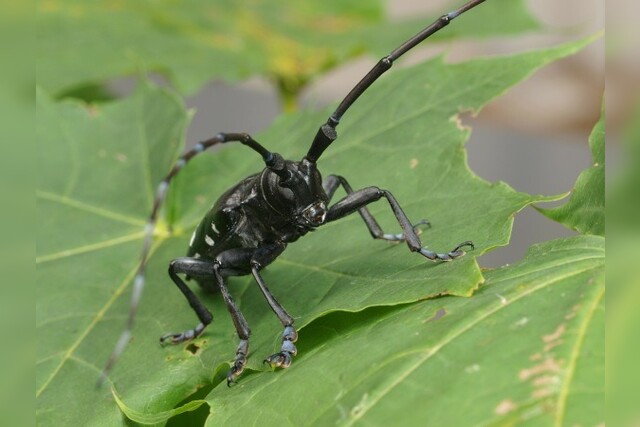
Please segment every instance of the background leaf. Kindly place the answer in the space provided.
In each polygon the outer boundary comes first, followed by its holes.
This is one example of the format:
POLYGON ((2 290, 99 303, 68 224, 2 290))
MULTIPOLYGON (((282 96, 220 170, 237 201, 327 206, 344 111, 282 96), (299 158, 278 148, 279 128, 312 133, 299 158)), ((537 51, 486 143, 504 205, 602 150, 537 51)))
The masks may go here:
POLYGON ((604 239, 597 237, 577 237, 535 245, 521 262, 486 273, 486 282, 472 298, 439 298, 403 306, 372 309, 356 314, 339 313, 317 320, 305 331, 318 339, 306 343, 295 365, 280 375, 262 374, 249 376, 241 385, 230 390, 224 384, 215 388, 206 399, 213 409, 207 424, 268 425, 445 425, 458 426, 481 425, 596 425, 604 421, 604 239))
MULTIPOLYGON (((395 33, 404 37, 415 33, 434 17, 427 17, 414 21, 398 33, 399 25, 380 24, 383 14, 381 1, 333 0, 285 3, 273 0, 231 1, 227 0, 207 1, 203 0, 161 1, 138 0, 125 2, 114 0, 85 1, 79 0, 39 0, 38 5, 38 47, 37 80, 45 89, 57 94, 118 77, 152 71, 163 74, 183 93, 192 94, 214 77, 233 81, 253 75, 267 75, 280 84, 282 90, 294 93, 316 74, 361 51, 374 48, 386 39, 384 46, 393 47, 402 40, 386 37, 395 33)), ((458 34, 469 36, 484 36, 520 32, 535 28, 535 24, 520 0, 494 0, 484 5, 479 15, 470 14, 452 26, 459 28, 442 36, 449 37, 458 34), (485 19, 497 13, 503 18, 498 21, 485 19)))
POLYGON ((606 337, 607 357, 607 385, 606 400, 608 419, 611 425, 632 426, 640 417, 640 410, 634 397, 638 394, 638 386, 640 382, 640 372, 637 368, 637 361, 640 354, 640 342, 637 338, 637 332, 640 325, 640 312, 637 308, 640 297, 640 267, 637 261, 640 236, 636 212, 639 207, 640 172, 637 166, 640 159, 640 104, 637 104, 622 127, 620 134, 621 152, 620 161, 612 178, 609 182, 606 195, 609 258, 607 269, 607 280, 614 285, 610 288, 609 295, 607 322, 609 332, 606 337))
POLYGON ((593 158, 593 165, 581 173, 577 180, 570 199, 565 205, 551 209, 536 208, 544 215, 562 224, 583 234, 605 235, 605 124, 604 101, 601 118, 595 126, 589 138, 589 144, 593 158))
MULTIPOLYGON (((491 0, 448 26, 446 30, 436 33, 431 40, 466 38, 475 39, 499 36, 513 36, 539 29, 540 25, 529 12, 526 2, 518 0, 491 0)), ((383 56, 413 35, 431 19, 436 19, 437 16, 428 17, 420 16, 396 22, 387 22, 380 25, 363 29, 354 37, 361 37, 374 55, 383 56)), ((452 10, 464 3, 459 0, 451 0, 448 9, 452 10)))
MULTIPOLYGON (((504 184, 489 184, 474 176, 467 168, 463 144, 470 130, 460 128, 455 118, 460 110, 479 110, 482 105, 545 64, 575 52, 591 41, 584 40, 554 48, 529 53, 447 65, 440 59, 393 73, 380 81, 349 112, 339 130, 342 136, 319 162, 324 172, 344 174, 355 188, 373 184, 392 190, 411 218, 429 217, 434 227, 424 235, 424 242, 435 250, 447 250, 463 240, 473 239, 478 249, 454 263, 430 264, 404 247, 372 242, 360 220, 354 216, 326 227, 296 243, 265 272, 265 280, 302 329, 300 346, 318 339, 312 333, 307 339, 304 326, 333 310, 358 311, 368 307, 408 303, 443 294, 470 295, 482 279, 474 256, 508 241, 514 213, 540 198, 514 191, 504 184)), ((37 419, 41 425, 117 425, 123 420, 108 389, 94 389, 95 380, 125 322, 129 297, 125 292, 135 271, 144 221, 149 210, 154 187, 176 156, 187 118, 180 100, 163 91, 145 84, 133 97, 97 108, 74 102, 56 103, 40 92, 38 98, 39 165, 37 275, 37 419)), ((261 167, 259 159, 238 147, 195 159, 175 183, 169 217, 174 219, 174 234, 160 226, 148 268, 148 285, 132 341, 112 376, 117 391, 133 412, 152 415, 169 410, 199 389, 219 380, 233 354, 237 339, 225 308, 215 296, 202 296, 214 313, 215 321, 199 339, 187 344, 160 350, 157 340, 165 332, 193 326, 196 318, 165 274, 168 261, 184 253, 191 230, 212 201, 229 185, 261 167)), ((281 327, 248 277, 230 280, 230 288, 253 329, 249 369, 261 369, 260 360, 277 349, 281 327)), ((257 139, 291 158, 302 157, 318 125, 327 117, 325 113, 301 113, 285 117, 257 139)), ((398 229, 387 207, 381 202, 371 207, 385 229, 398 229)))

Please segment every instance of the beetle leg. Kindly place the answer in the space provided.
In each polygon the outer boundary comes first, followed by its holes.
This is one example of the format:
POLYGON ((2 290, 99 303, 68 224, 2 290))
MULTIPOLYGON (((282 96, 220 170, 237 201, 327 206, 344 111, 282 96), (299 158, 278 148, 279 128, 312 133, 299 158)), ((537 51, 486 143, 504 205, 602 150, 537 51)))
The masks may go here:
MULTIPOLYGON (((474 249, 474 244, 470 241, 466 241, 460 244, 450 251, 446 253, 439 253, 431 251, 423 247, 414 227, 411 223, 393 195, 389 191, 380 189, 376 187, 369 187, 356 191, 348 192, 347 196, 331 206, 327 214, 326 221, 327 223, 344 217, 358 210, 368 224, 367 220, 360 210, 365 206, 382 198, 386 198, 395 216, 403 231, 402 235, 408 246, 413 252, 417 252, 429 259, 433 261, 450 261, 465 254, 464 247, 474 249)), ((380 233, 384 235, 378 225, 377 229, 369 227, 373 237, 380 238, 374 233, 380 233)), ((377 226, 374 219, 373 223, 377 226)))
POLYGON ((196 313, 200 322, 195 328, 178 333, 171 333, 163 335, 160 339, 161 345, 169 342, 173 344, 177 344, 194 338, 201 334, 207 325, 212 321, 213 317, 211 313, 178 275, 178 273, 184 273, 194 277, 211 277, 214 273, 214 263, 198 259, 185 257, 172 260, 169 266, 169 274, 171 278, 185 296, 189 303, 196 313))
POLYGON ((263 267, 271 262, 284 251, 286 245, 280 243, 276 243, 271 245, 263 246, 256 251, 251 261, 251 267, 254 278, 269 305, 284 327, 280 352, 267 357, 263 362, 269 364, 273 367, 279 367, 286 368, 290 366, 293 356, 297 355, 297 350, 294 344, 298 336, 296 329, 293 325, 294 319, 282 306, 274 297, 266 285, 260 273, 260 271, 263 267))
MULTIPOLYGON (((394 242, 406 241, 405 233, 390 234, 383 231, 375 219, 369 211, 366 206, 362 206, 357 209, 373 238, 394 242)), ((355 192, 343 176, 336 175, 329 175, 323 183, 323 188, 330 201, 339 186, 343 187, 347 194, 351 194, 355 192)), ((412 225, 412 228, 417 235, 421 233, 420 225, 430 229, 431 224, 428 220, 423 219, 412 225)))
POLYGON ((224 277, 221 272, 224 268, 218 260, 214 265, 214 273, 216 281, 228 310, 230 314, 240 341, 236 350, 236 354, 235 359, 227 375, 227 386, 236 382, 237 378, 241 375, 246 365, 247 358, 249 347, 249 339, 251 331, 243 315, 235 303, 226 286, 224 277))

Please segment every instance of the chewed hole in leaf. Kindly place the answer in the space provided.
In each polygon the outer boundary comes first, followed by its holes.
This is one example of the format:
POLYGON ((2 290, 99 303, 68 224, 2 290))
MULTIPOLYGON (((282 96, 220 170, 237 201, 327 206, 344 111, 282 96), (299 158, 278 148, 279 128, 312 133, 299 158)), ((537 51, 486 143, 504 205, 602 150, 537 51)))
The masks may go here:
POLYGON ((194 355, 198 354, 200 352, 201 348, 200 346, 195 343, 191 343, 185 347, 185 350, 189 352, 194 355))

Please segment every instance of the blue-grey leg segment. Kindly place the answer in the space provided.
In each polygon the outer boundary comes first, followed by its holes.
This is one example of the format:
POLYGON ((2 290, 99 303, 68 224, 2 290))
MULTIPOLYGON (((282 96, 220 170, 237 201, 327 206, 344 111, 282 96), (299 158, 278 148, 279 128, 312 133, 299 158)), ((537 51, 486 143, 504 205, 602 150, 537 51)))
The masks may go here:
POLYGON ((281 351, 265 358, 264 363, 268 363, 271 367, 276 368, 276 367, 287 368, 291 365, 292 357, 297 355, 297 349, 294 344, 298 337, 297 331, 293 325, 287 325, 284 330, 282 343, 281 347, 281 351))

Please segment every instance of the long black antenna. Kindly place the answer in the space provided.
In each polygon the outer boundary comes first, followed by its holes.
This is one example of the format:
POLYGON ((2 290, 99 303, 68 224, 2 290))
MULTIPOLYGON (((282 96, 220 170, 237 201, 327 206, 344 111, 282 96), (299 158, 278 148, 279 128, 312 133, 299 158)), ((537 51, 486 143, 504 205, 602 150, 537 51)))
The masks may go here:
POLYGON ((344 114, 349 108, 369 87, 374 82, 392 66, 394 61, 423 41, 438 31, 446 26, 454 19, 465 12, 484 2, 486 0, 472 0, 459 8, 442 16, 434 22, 380 60, 356 85, 348 94, 329 118, 325 124, 320 127, 306 156, 310 161, 315 162, 322 154, 325 150, 337 137, 336 128, 344 114))

